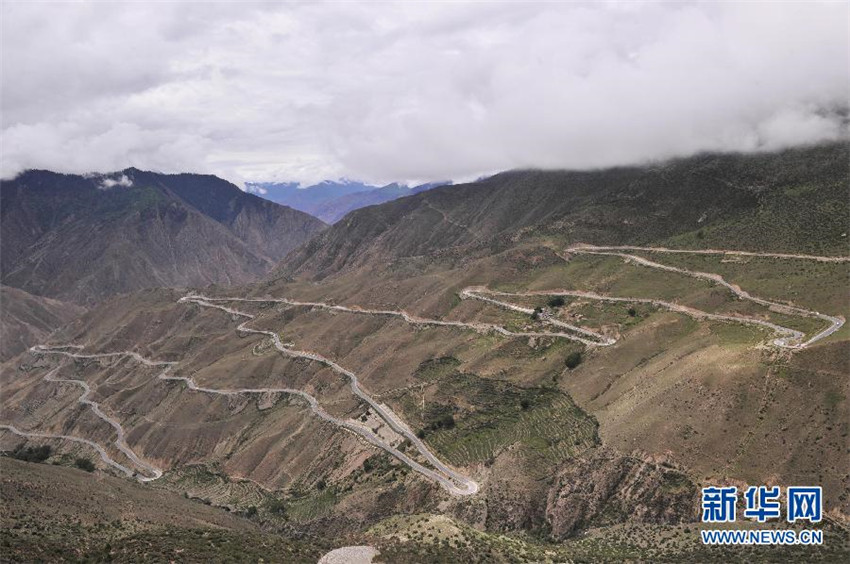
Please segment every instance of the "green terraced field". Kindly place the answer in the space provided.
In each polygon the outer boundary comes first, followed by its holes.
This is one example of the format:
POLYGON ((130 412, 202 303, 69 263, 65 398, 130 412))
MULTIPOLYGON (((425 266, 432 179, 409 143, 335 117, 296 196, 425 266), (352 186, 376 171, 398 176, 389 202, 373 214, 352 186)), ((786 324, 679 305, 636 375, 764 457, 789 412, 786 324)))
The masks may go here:
POLYGON ((422 364, 416 374, 432 392, 423 409, 421 396, 413 392, 407 393, 399 399, 408 421, 424 431, 425 441, 452 465, 461 466, 487 461, 509 446, 520 443, 542 456, 548 463, 555 464, 599 443, 596 421, 576 406, 568 396, 554 389, 545 387, 523 388, 504 382, 487 379, 457 371, 459 360, 449 357, 427 361, 422 364), (459 411, 451 406, 464 405, 459 411))

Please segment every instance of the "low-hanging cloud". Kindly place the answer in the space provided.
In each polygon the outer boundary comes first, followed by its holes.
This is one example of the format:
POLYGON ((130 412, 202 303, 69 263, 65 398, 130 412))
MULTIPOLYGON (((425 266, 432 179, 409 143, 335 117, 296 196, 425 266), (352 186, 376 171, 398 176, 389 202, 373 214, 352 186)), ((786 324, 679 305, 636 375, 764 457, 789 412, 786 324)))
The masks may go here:
POLYGON ((133 181, 129 177, 122 173, 117 179, 115 178, 107 177, 103 178, 98 186, 99 189, 103 190, 107 190, 112 188, 116 186, 127 187, 133 187, 133 181))
POLYGON ((634 163, 705 151, 755 151, 846 138, 850 76, 850 22, 847 3, 674 3, 312 4, 204 4, 8 3, 2 3, 2 174, 5 178, 29 167, 68 172, 119 170, 131 166, 168 172, 190 171, 215 173, 235 181, 287 180, 307 183, 344 176, 373 182, 463 179, 515 167, 582 168, 634 163))

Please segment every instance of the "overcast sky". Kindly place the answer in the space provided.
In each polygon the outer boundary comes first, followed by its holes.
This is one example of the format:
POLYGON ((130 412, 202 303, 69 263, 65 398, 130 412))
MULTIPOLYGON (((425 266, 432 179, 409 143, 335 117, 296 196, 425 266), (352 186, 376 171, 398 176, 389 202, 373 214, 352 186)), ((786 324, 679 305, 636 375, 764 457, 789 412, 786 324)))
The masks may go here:
POLYGON ((305 182, 346 177, 374 182, 459 179, 516 167, 581 168, 633 163, 708 150, 763 150, 847 136, 846 114, 850 84, 849 3, 546 3, 441 3, 216 4, 185 3, 2 2, 2 173, 5 178, 29 167, 71 172, 110 171, 132 166, 168 172, 211 172, 234 181, 293 180, 305 182))

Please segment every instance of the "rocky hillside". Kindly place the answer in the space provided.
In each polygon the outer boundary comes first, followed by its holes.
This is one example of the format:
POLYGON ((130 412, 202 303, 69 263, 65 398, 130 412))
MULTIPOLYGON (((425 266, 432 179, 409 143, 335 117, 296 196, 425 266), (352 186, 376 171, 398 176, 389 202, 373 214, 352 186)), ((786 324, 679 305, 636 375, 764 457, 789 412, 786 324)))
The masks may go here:
POLYGON ((93 455, 82 450, 74 457, 53 454, 41 464, 22 462, 9 457, 0 457, 3 473, 0 489, 5 504, 0 527, 5 561, 103 561, 107 562, 170 561, 224 561, 315 562, 324 550, 312 543, 297 540, 286 530, 268 533, 257 520, 209 506, 208 502, 105 475, 95 476, 74 466, 74 461, 89 460, 93 455))
POLYGON ((0 285, 0 363, 16 355, 32 345, 40 342, 55 329, 73 320, 85 311, 82 307, 69 303, 33 295, 18 289, 0 285))
POLYGON ((379 206, 357 210, 288 257, 280 272, 286 275, 300 274, 319 278, 373 261, 433 254, 453 247, 478 248, 490 253, 523 240, 547 240, 559 243, 632 244, 662 243, 692 248, 715 247, 761 250, 800 251, 821 254, 847 254, 850 213, 846 205, 850 145, 842 143, 763 154, 710 154, 646 166, 579 172, 557 171, 512 171, 476 183, 438 188, 379 206))
POLYGON ((323 223, 311 216, 239 191, 238 187, 210 175, 164 175, 129 169, 117 174, 83 176, 58 174, 46 171, 30 171, 0 185, 2 204, 2 282, 34 294, 89 304, 103 297, 147 287, 245 283, 263 274, 286 253, 325 227, 323 223))
MULTIPOLYGON (((699 541, 699 488, 707 485, 814 484, 824 487, 826 545, 746 553, 745 561, 846 561, 850 488, 845 455, 850 418, 845 376, 850 370, 850 325, 800 349, 779 347, 765 321, 813 335, 827 329, 822 319, 765 304, 773 301, 850 319, 845 289, 850 263, 790 257, 668 253, 645 248, 628 257, 560 251, 574 241, 813 251, 843 255, 846 206, 847 145, 834 145, 770 155, 697 157, 650 167, 579 173, 514 172, 475 184, 431 191, 355 212, 289 255, 281 276, 237 287, 204 289, 207 301, 188 297, 185 288, 150 288, 107 300, 49 336, 53 348, 21 354, 0 366, 0 423, 16 427, 0 429, 0 449, 14 454, 28 432, 27 447, 52 446, 56 462, 71 464, 85 452, 95 466, 94 478, 125 474, 73 439, 89 439, 120 465, 155 479, 144 487, 200 500, 273 530, 285 526, 342 545, 374 544, 387 562, 482 561, 736 561, 742 558, 699 541), (473 495, 452 493, 418 466, 438 460, 478 486, 473 495), (389 409, 411 432, 403 436, 380 414, 389 409), (759 299, 746 299, 718 283, 718 275, 759 299), (80 401, 84 382, 99 412, 80 401), (476 287, 506 302, 476 299, 476 287), (606 337, 589 341, 559 331, 606 337)), ((188 203, 176 188, 163 187, 155 193, 229 234, 228 209, 188 203)), ((13 520, 27 535, 40 513, 16 508, 13 520)), ((10 543, 26 551, 29 540, 13 532, 10 543)))

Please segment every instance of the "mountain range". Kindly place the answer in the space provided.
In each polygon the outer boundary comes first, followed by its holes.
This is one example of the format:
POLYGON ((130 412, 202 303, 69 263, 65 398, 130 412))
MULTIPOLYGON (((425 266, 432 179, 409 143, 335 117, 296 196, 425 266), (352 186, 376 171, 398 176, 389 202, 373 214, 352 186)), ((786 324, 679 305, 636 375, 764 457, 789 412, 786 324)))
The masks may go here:
POLYGON ((36 295, 91 305, 104 297, 148 287, 246 283, 264 274, 289 251, 326 227, 324 223, 309 215, 240 191, 236 186, 214 176, 187 174, 167 175, 131 169, 112 174, 83 176, 31 170, 0 184, 0 231, 3 240, 2 283, 36 295))
POLYGON ((448 181, 427 183, 411 187, 396 182, 383 186, 376 186, 348 180, 324 181, 315 185, 303 187, 296 183, 250 183, 246 186, 247 190, 270 200, 311 214, 330 224, 337 222, 349 212, 364 207, 374 205, 411 195, 437 187, 452 184, 448 181))
MULTIPOLYGON (((700 488, 710 485, 822 485, 826 544, 816 547, 751 547, 747 561, 800 560, 842 562, 850 551, 850 482, 846 462, 850 415, 846 376, 850 371, 850 305, 847 301, 850 143, 841 142, 760 154, 707 154, 638 166, 586 171, 513 170, 477 182, 433 188, 349 212, 332 225, 244 193, 222 180, 194 175, 161 175, 134 170, 82 178, 34 170, 3 186, 3 285, 3 317, 16 323, 3 334, 21 333, 0 367, 0 450, 19 459, 5 467, 3 538, 11 555, 60 554, 86 540, 80 558, 207 555, 212 545, 237 559, 239 552, 270 561, 307 561, 339 545, 372 545, 386 562, 740 561, 740 547, 705 546, 700 542, 700 488), (63 503, 88 516, 79 524, 48 508, 47 484, 54 484, 63 503), (114 263, 148 282, 142 286, 112 284, 114 263), (39 467, 27 445, 51 445, 39 467), (161 241, 170 254, 153 265, 161 241), (64 533, 44 539, 44 527, 64 533)), ((782 521, 766 527, 799 527, 782 521)))
POLYGON ((767 250, 795 249, 815 254, 837 253, 847 249, 846 181, 850 150, 842 143, 763 154, 708 154, 644 166, 588 171, 509 171, 475 183, 439 187, 382 205, 356 210, 297 250, 279 268, 284 275, 305 274, 321 278, 344 269, 407 257, 454 254, 460 248, 483 255, 508 248, 526 240, 545 239, 565 246, 575 242, 635 245, 664 242, 672 245, 767 250))

